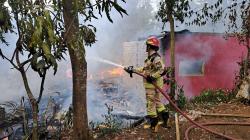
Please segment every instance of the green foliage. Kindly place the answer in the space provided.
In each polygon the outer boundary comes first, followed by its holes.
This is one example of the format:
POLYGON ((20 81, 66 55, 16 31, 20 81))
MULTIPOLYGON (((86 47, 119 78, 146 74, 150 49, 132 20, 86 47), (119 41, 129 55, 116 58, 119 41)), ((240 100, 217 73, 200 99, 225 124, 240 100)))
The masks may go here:
POLYGON ((184 94, 183 86, 178 86, 177 89, 177 94, 178 92, 177 96, 178 96, 177 104, 180 109, 184 109, 184 108, 187 103, 187 99, 185 95, 184 94))
MULTIPOLYGON (((5 33, 9 31, 12 31, 12 27, 13 29, 11 22, 11 17, 9 13, 8 8, 4 6, 4 4, 6 0, 1 0, 0 3, 0 41, 7 45, 8 45, 8 44, 4 38, 3 33, 5 33)), ((1 52, 1 47, 0 50, 1 52)))
POLYGON ((173 16, 175 20, 180 21, 182 23, 184 22, 184 18, 187 17, 187 13, 190 8, 189 4, 189 0, 171 0, 165 1, 167 0, 161 0, 160 4, 160 8, 159 9, 156 17, 157 19, 162 21, 162 23, 166 24, 169 20, 169 16, 173 16))
POLYGON ((57 69, 57 64, 56 59, 59 60, 63 58, 62 53, 66 51, 66 49, 60 49, 59 44, 61 43, 59 37, 54 31, 54 24, 48 10, 44 10, 39 12, 40 16, 38 14, 37 16, 32 22, 28 21, 24 21, 24 24, 27 24, 26 28, 26 30, 30 30, 28 28, 30 28, 31 36, 27 35, 26 38, 30 40, 27 40, 27 50, 31 51, 30 52, 30 55, 33 55, 32 60, 31 66, 33 70, 37 71, 40 75, 41 77, 44 73, 45 69, 48 69, 51 65, 54 69, 54 73, 56 73, 57 69), (34 23, 33 25, 31 24, 34 23))
POLYGON ((232 0, 225 1, 219 0, 218 0, 214 3, 204 3, 202 8, 195 11, 194 10, 190 10, 188 16, 189 18, 194 19, 190 22, 186 22, 186 25, 196 25, 201 26, 206 24, 210 20, 214 23, 220 22, 224 23, 224 25, 228 27, 227 32, 229 36, 233 35, 237 37, 240 43, 246 43, 244 44, 246 47, 247 43, 246 45, 247 40, 249 40, 250 28, 250 23, 249 19, 250 13, 250 3, 245 0, 240 1, 232 0), (246 39, 246 36, 248 36, 248 39, 246 39))
POLYGON ((90 122, 90 126, 92 130, 97 130, 95 131, 99 134, 98 137, 102 137, 108 134, 118 133, 121 132, 122 121, 118 119, 118 117, 116 115, 112 114, 113 110, 113 107, 106 104, 104 105, 106 106, 108 110, 107 114, 101 116, 105 118, 104 122, 98 123, 90 122))
POLYGON ((227 102, 235 98, 235 94, 231 92, 226 91, 221 89, 214 90, 211 89, 205 90, 200 94, 202 95, 196 96, 192 99, 190 101, 191 103, 198 104, 206 104, 210 103, 215 104, 223 102, 227 102))
MULTIPOLYGON (((221 0, 217 0, 215 3, 207 4, 209 3, 204 3, 202 8, 194 12, 194 14, 196 18, 195 20, 201 21, 202 20, 207 20, 212 19, 212 22, 217 22, 223 18, 228 18, 232 24, 231 23, 231 27, 237 27, 236 22, 237 18, 241 18, 241 19, 246 16, 243 15, 246 15, 248 11, 247 9, 249 8, 249 3, 246 3, 246 0, 245 0, 238 2, 234 0, 230 0, 226 2, 226 3, 221 0), (237 10, 241 10, 239 14, 237 10), (223 5, 227 5, 226 7, 223 5), (242 16, 237 16, 240 15, 242 16), (229 2, 229 6, 228 4, 229 2)), ((198 21, 197 23, 199 24, 198 21)))
POLYGON ((96 41, 95 31, 96 31, 95 27, 91 26, 93 25, 89 25, 87 26, 83 25, 80 27, 80 31, 79 32, 82 36, 81 35, 82 39, 83 40, 84 40, 86 45, 91 46, 92 43, 93 45, 96 41))

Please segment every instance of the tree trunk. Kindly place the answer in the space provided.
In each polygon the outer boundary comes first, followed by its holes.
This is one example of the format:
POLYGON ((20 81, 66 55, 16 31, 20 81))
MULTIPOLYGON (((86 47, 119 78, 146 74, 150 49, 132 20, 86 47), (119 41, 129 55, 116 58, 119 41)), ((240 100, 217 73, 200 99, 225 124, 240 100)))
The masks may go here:
POLYGON ((27 78, 25 73, 23 69, 23 72, 21 68, 21 72, 23 80, 27 94, 32 107, 32 117, 33 121, 32 136, 32 140, 38 140, 38 105, 34 97, 33 96, 28 84, 27 78))
POLYGON ((36 101, 34 100, 35 101, 31 101, 32 105, 32 113, 33 123, 32 136, 32 140, 38 140, 39 135, 38 134, 38 111, 39 113, 38 109, 38 105, 36 101))
POLYGON ((73 121, 74 139, 77 140, 87 140, 88 138, 88 122, 87 113, 86 94, 86 90, 87 68, 87 64, 85 59, 79 59, 75 52, 73 50, 69 49, 72 67, 73 79, 73 121))
POLYGON ((27 135, 28 133, 28 122, 26 116, 26 112, 24 102, 24 97, 22 97, 21 102, 22 111, 23 123, 23 131, 24 135, 27 135))
POLYGON ((83 44, 82 47, 80 42, 82 42, 83 41, 78 39, 79 23, 77 12, 74 7, 74 3, 70 0, 64 0, 63 7, 63 13, 66 31, 64 37, 68 47, 71 62, 73 78, 73 139, 76 140, 88 140, 88 127, 87 108, 86 99, 87 71, 87 64, 84 53, 84 48, 83 44))
POLYGON ((32 136, 32 140, 38 140, 38 105, 29 87, 26 75, 24 70, 23 69, 23 68, 20 69, 21 73, 25 87, 28 97, 32 107, 32 117, 33 121, 32 136))
POLYGON ((171 69, 171 75, 170 90, 170 95, 171 99, 174 99, 175 95, 175 33, 174 24, 174 20, 171 14, 166 15, 168 16, 168 18, 170 25, 170 55, 171 67, 172 71, 171 69))
POLYGON ((23 67, 21 66, 19 58, 19 53, 17 50, 16 55, 16 60, 18 65, 20 69, 19 70, 21 74, 25 89, 28 96, 30 102, 32 106, 32 115, 33 121, 32 136, 32 140, 38 140, 38 114, 39 110, 38 109, 38 105, 36 100, 33 95, 29 86, 29 85, 26 73, 23 67))
MULTIPOLYGON (((170 92, 170 98, 173 100, 171 101, 177 102, 175 101, 179 99, 177 99, 176 98, 178 98, 178 95, 175 99, 175 93, 175 89, 177 88, 175 77, 175 35, 174 20, 172 14, 169 14, 167 15, 169 20, 170 26, 170 55, 171 59, 170 57, 172 71, 171 72, 170 92)), ((179 116, 177 112, 175 114, 176 133, 176 140, 180 140, 180 136, 179 123, 179 116)))

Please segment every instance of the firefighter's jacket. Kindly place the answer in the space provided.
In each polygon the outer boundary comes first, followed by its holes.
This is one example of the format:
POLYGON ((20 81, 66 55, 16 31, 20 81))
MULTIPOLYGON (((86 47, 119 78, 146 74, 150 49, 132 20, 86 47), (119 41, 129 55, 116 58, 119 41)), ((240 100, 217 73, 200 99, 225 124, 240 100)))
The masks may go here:
MULTIPOLYGON (((165 67, 160 55, 156 53, 155 53, 150 56, 148 56, 144 62, 144 67, 140 67, 135 69, 136 71, 145 75, 145 76, 149 76, 153 77, 156 81, 156 83, 161 89, 163 86, 163 77, 161 75, 164 71, 164 67, 165 67)), ((144 79, 143 81, 144 83, 144 87, 147 89, 153 89, 155 88, 154 85, 146 81, 148 80, 144 79)))

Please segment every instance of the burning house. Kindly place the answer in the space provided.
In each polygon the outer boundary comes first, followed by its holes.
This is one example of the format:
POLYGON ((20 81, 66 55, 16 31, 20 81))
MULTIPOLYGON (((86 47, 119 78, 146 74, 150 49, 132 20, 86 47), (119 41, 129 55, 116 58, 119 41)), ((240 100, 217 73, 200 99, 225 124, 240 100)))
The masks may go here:
MULTIPOLYGON (((189 32, 188 30, 184 30, 176 33, 175 60, 176 72, 175 74, 178 84, 183 86, 186 96, 190 97, 198 95, 205 89, 215 89, 219 88, 226 89, 232 89, 234 85, 235 74, 239 69, 237 62, 241 62, 242 56, 245 56, 247 51, 245 47, 239 44, 236 38, 230 37, 225 39, 223 34, 213 33, 207 33, 189 32)), ((142 66, 144 61, 140 60, 146 57, 140 54, 145 53, 145 45, 143 44, 144 40, 143 41, 133 42, 129 42, 124 45, 124 59, 127 60, 124 65, 142 66), (127 55, 133 52, 135 52, 133 58, 127 55)), ((170 48, 169 43, 170 37, 168 33, 159 36, 161 43, 161 54, 164 58, 166 66, 170 66, 170 48)), ((136 83, 142 84, 137 79, 136 83)))

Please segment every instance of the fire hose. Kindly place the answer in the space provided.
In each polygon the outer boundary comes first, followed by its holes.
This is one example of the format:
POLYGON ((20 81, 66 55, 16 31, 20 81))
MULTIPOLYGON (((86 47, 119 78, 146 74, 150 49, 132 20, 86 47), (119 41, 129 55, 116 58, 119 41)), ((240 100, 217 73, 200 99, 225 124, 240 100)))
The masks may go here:
MULTIPOLYGON (((154 82, 151 83, 155 86, 155 87, 169 102, 174 108, 174 109, 182 115, 194 125, 190 127, 186 130, 185 135, 185 139, 188 140, 189 140, 188 135, 191 129, 195 127, 198 127, 204 130, 219 136, 223 138, 225 138, 231 140, 235 140, 237 139, 220 133, 212 130, 206 127, 203 126, 212 125, 245 125, 249 126, 250 124, 250 123, 246 123, 230 122, 220 122, 206 123, 200 124, 194 121, 190 118, 176 106, 176 105, 164 91, 154 82)), ((135 71, 132 72, 146 79, 146 76, 142 74, 135 71)), ((132 77, 132 73, 130 73, 130 77, 132 77)))
MULTIPOLYGON (((250 123, 240 122, 209 122, 207 123, 201 123, 200 125, 204 126, 215 125, 236 125, 245 126, 249 126, 250 124, 250 123)), ((197 126, 193 125, 189 127, 185 132, 185 136, 186 140, 189 140, 188 136, 191 129, 195 128, 197 126)))

